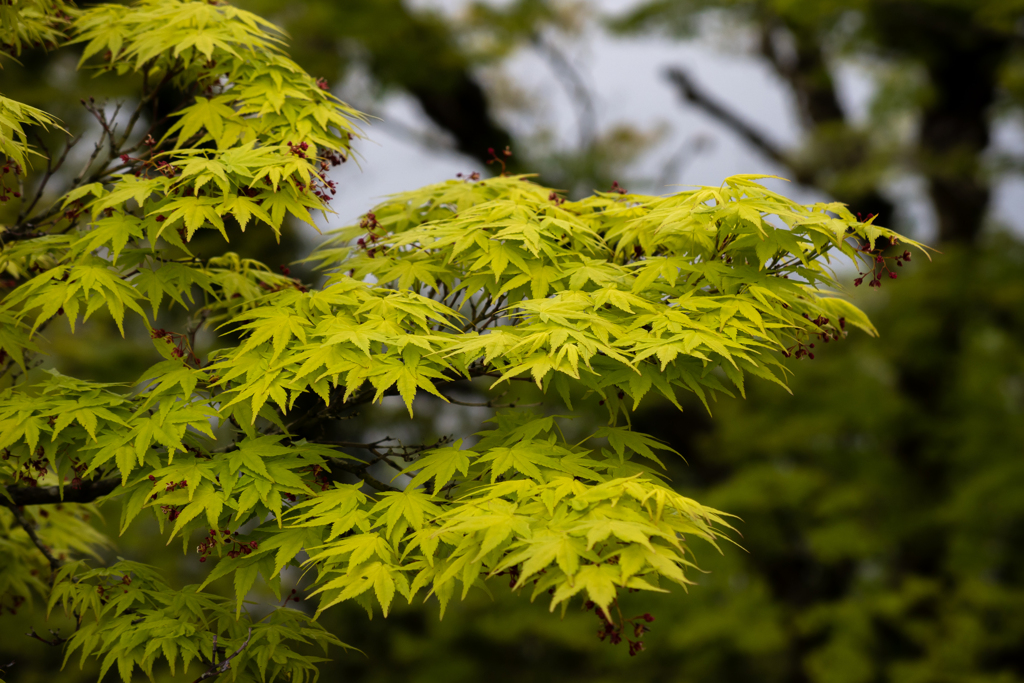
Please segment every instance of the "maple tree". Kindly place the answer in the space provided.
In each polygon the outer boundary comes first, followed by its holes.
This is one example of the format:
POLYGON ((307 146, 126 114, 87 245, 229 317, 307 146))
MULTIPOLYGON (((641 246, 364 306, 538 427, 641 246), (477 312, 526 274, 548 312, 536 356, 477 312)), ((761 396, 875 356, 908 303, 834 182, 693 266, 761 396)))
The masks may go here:
POLYGON ((314 226, 312 211, 327 211, 336 189, 327 172, 350 158, 362 117, 286 56, 283 35, 269 22, 220 2, 154 0, 81 9, 60 1, 29 0, 0 6, 0 46, 15 58, 25 45, 83 44, 81 67, 143 81, 129 117, 93 101, 83 102, 99 124, 99 140, 77 176, 65 167, 72 140, 57 154, 30 140, 34 129, 60 127, 46 112, 0 96, 3 297, 0 301, 0 606, 9 611, 36 597, 76 618, 77 629, 63 641, 65 659, 98 657, 103 677, 115 664, 123 681, 164 661, 169 668, 248 680, 315 677, 317 660, 300 650, 307 643, 343 645, 316 621, 322 611, 349 599, 386 616, 395 598, 436 597, 440 606, 497 576, 564 611, 573 599, 598 613, 604 636, 639 650, 647 616, 625 618, 615 607, 619 592, 690 584, 693 538, 715 545, 731 530, 726 515, 673 491, 660 468, 671 447, 630 429, 630 414, 651 391, 678 405, 678 392, 694 392, 708 408, 717 394, 743 393, 747 375, 785 385, 792 359, 813 358, 813 345, 845 338, 847 325, 874 332, 865 315, 838 294, 834 258, 863 262, 874 287, 895 274, 916 243, 854 216, 841 203, 799 205, 745 177, 658 198, 620 189, 573 201, 520 175, 460 178, 391 197, 354 225, 335 231, 306 258, 323 274, 315 285, 227 250, 228 227, 282 233, 290 217, 314 226), (72 333, 92 316, 108 316, 120 330, 144 325, 162 359, 127 387, 57 373, 45 331, 66 321, 72 333), (491 414, 479 431, 413 444, 390 438, 355 442, 337 439, 335 426, 367 405, 395 395, 409 411, 429 400, 461 404, 468 387, 491 414), (114 543, 89 522, 100 507, 120 510, 119 529, 153 523, 207 573, 201 585, 178 586, 157 568, 127 559, 105 564, 96 550, 114 543), (292 609, 282 571, 299 567, 316 610, 292 609), (596 402, 607 412, 607 426, 577 437, 565 422, 596 402), (167 121, 154 117, 156 93, 171 86, 183 95, 167 121), (193 246, 198 231, 216 231, 225 239, 219 254, 203 256, 193 246), (260 585, 270 589, 282 605, 246 602, 260 585), (156 326, 168 310, 175 314, 176 330, 156 326), (531 404, 560 403, 557 415, 531 404))

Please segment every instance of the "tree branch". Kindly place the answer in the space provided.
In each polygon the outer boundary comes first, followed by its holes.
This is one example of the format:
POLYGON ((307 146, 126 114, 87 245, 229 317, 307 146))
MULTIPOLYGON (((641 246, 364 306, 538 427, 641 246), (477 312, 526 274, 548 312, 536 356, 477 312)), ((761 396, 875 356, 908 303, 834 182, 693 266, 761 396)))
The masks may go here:
MULTIPOLYGON (((53 176, 63 165, 71 149, 81 140, 81 136, 69 138, 60 156, 55 163, 48 149, 46 155, 47 167, 44 175, 38 186, 33 198, 30 202, 26 202, 27 197, 23 198, 23 203, 15 224, 21 225, 24 220, 30 217, 32 211, 40 199, 49 181, 53 176)), ((46 149, 41 138, 33 131, 33 135, 39 143, 41 148, 46 149)))
POLYGON ((48 547, 41 540, 36 533, 35 530, 25 517, 21 509, 17 507, 12 507, 11 510, 19 526, 26 532, 30 539, 40 552, 48 561, 52 575, 60 568, 60 561, 55 558, 48 547))
POLYGON ((677 67, 671 67, 666 72, 667 77, 686 101, 696 106, 726 126, 769 158, 793 171, 798 181, 807 182, 806 173, 796 167, 791 157, 750 124, 698 87, 686 72, 677 67))
POLYGON ((548 61, 552 69, 563 85, 571 99, 576 105, 577 121, 579 140, 579 147, 582 152, 588 149, 596 137, 596 111, 592 97, 581 76, 567 57, 554 44, 544 39, 539 33, 532 36, 531 43, 548 61))
POLYGON ((216 641, 218 637, 214 636, 213 661, 211 665, 195 682, 218 676, 226 672, 230 667, 230 662, 244 650, 248 645, 250 641, 252 632, 252 627, 250 626, 245 640, 242 644, 234 653, 227 657, 219 663, 216 662, 217 650, 216 641))
POLYGON ((59 630, 49 629, 50 634, 55 638, 51 641, 44 638, 37 634, 34 629, 31 631, 26 633, 27 636, 51 646, 59 646, 68 641, 68 638, 63 638, 59 636, 59 630))
POLYGON ((57 486, 43 487, 11 486, 6 487, 7 496, 0 496, 0 504, 9 507, 17 507, 31 505, 44 505, 64 503, 88 503, 112 492, 120 485, 121 480, 118 476, 109 478, 83 482, 77 489, 65 485, 63 499, 60 494, 60 490, 57 486))
POLYGON ((767 16, 762 21, 760 52, 772 65, 778 74, 788 82, 794 93, 804 125, 809 129, 836 122, 847 123, 838 99, 834 81, 826 63, 821 42, 813 32, 790 21, 783 20, 779 17, 767 16), (783 29, 792 41, 791 54, 781 54, 775 39, 783 29))
POLYGON ((372 488, 378 491, 385 492, 399 492, 400 488, 394 487, 379 480, 367 472, 365 467, 357 466, 352 465, 338 458, 330 458, 332 468, 336 468, 353 475, 360 479, 372 488))

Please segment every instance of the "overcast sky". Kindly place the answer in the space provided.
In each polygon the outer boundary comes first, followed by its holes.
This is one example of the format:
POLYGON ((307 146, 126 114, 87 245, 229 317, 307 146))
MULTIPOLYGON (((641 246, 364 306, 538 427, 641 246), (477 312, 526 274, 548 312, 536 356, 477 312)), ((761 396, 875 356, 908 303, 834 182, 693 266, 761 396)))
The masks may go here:
MULTIPOLYGON (((783 146, 796 145, 800 135, 798 120, 787 88, 763 62, 716 38, 684 43, 656 38, 635 39, 611 35, 594 21, 579 38, 558 45, 572 63, 594 98, 598 130, 607 130, 622 122, 644 129, 666 128, 663 140, 628 171, 631 177, 661 178, 657 185, 635 189, 647 192, 670 192, 669 184, 718 184, 728 175, 743 173, 787 174, 784 170, 767 160, 710 117, 682 102, 663 74, 668 66, 684 67, 700 85, 783 146), (705 141, 698 154, 678 154, 698 140, 705 141), (670 158, 683 156, 682 163, 669 165, 670 158)), ((341 189, 333 207, 338 213, 324 227, 345 225, 389 194, 456 177, 456 173, 482 169, 478 162, 445 149, 442 139, 412 97, 396 94, 379 103, 375 113, 383 119, 366 127, 368 139, 359 143, 359 165, 347 164, 333 173, 341 189)), ((549 62, 533 49, 522 49, 503 65, 501 75, 529 95, 536 105, 529 114, 512 114, 502 121, 517 134, 530 134, 540 127, 554 130, 556 139, 574 143, 579 137, 577 110, 568 91, 560 83, 549 62)), ((841 105, 856 118, 864 117, 873 87, 868 68, 849 63, 837 71, 841 105)), ((1001 183, 996 190, 994 216, 1024 235, 1024 182, 1018 179, 1001 183)), ((928 239, 935 223, 924 201, 910 201, 910 213, 903 220, 912 222, 914 235, 928 239)), ((994 147, 1023 151, 1024 145, 1021 122, 1007 122, 997 129, 994 147)), ((340 86, 338 94, 355 106, 368 106, 359 74, 340 86)), ((461 0, 416 0, 412 5, 454 13, 465 3, 461 0)), ((824 198, 792 184, 778 183, 775 188, 806 202, 824 198)), ((893 185, 900 198, 921 198, 921 188, 911 179, 893 185)), ((635 4, 635 0, 602 0, 593 4, 614 15, 635 4)))

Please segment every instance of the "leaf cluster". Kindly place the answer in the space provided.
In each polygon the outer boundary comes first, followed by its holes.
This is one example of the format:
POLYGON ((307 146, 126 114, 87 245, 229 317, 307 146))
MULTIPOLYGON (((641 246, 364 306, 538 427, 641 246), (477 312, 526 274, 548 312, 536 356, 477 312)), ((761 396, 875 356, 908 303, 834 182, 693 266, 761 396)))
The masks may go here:
POLYGON ((436 597, 441 605, 498 575, 564 611, 574 598, 594 604, 610 623, 620 592, 691 584, 693 538, 715 544, 730 529, 726 515, 671 490, 660 473, 666 445, 630 429, 630 414, 652 392, 678 405, 681 392, 694 392, 709 410, 717 394, 744 393, 748 375, 785 385, 791 362, 813 344, 845 338, 847 324, 872 332, 868 318, 839 296, 832 259, 885 259, 875 245, 913 244, 835 204, 800 205, 745 177, 664 197, 602 192, 574 203, 522 176, 449 181, 387 199, 359 223, 336 231, 306 259, 324 274, 314 285, 228 251, 205 257, 191 247, 200 229, 228 238, 228 226, 282 233, 291 218, 311 224, 336 191, 326 172, 349 158, 360 117, 284 55, 282 35, 261 18, 217 1, 144 0, 75 11, 62 39, 83 45, 81 67, 143 80, 142 95, 121 131, 102 107, 86 102, 102 129, 92 157, 74 180, 61 172, 65 157, 30 148, 25 129, 55 123, 43 113, 0 98, 1 153, 20 168, 33 151, 48 160, 34 199, 23 195, 15 222, 0 226, 0 453, 0 539, 11 559, 0 570, 4 596, 42 596, 74 616, 80 626, 64 647, 130 680, 135 666, 151 677, 157 659, 173 669, 202 662, 204 678, 229 674, 243 680, 316 677, 315 659, 300 653, 302 643, 339 644, 315 622, 322 611, 349 599, 387 615, 395 598, 436 597), (92 318, 111 320, 123 334, 145 329, 161 359, 127 387, 74 378, 52 371, 44 335, 64 317, 72 334, 92 318), (492 417, 480 432, 423 444, 338 439, 339 424, 366 405, 397 395, 411 416, 423 401, 454 402, 466 390, 483 395, 492 417), (129 560, 93 569, 80 556, 109 541, 83 522, 95 499, 120 511, 119 530, 153 521, 168 543, 178 538, 189 561, 210 568, 200 586, 174 586, 154 569, 129 560), (597 402, 607 409, 608 425, 582 438, 570 437, 565 418, 523 407, 529 395, 577 411, 597 402), (159 138, 153 98, 165 86, 182 90, 183 102, 159 138), (288 608, 282 578, 295 575, 320 604, 313 615, 288 608), (49 206, 39 200, 53 177, 65 183, 49 206), (283 604, 246 603, 266 588, 283 604), (36 511, 60 505, 68 511, 48 517, 36 511))

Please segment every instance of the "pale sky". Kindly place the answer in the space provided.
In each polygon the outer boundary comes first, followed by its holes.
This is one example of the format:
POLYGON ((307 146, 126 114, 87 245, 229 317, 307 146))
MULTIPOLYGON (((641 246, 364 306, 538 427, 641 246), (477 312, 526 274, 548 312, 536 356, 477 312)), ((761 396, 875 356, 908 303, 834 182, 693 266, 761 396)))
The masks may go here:
MULTIPOLYGON (((578 39, 559 41, 559 49, 569 58, 594 98, 598 130, 607 130, 624 121, 641 128, 668 127, 663 142, 643 156, 624 176, 660 178, 669 159, 698 137, 708 143, 666 179, 670 185, 719 184, 724 177, 741 173, 762 173, 786 176, 786 172, 746 145, 725 127, 693 107, 682 102, 663 74, 669 65, 685 68, 703 89, 740 113, 782 146, 796 144, 800 135, 798 120, 787 88, 764 63, 719 37, 685 43, 652 37, 641 39, 613 36, 593 21, 578 39)), ((389 96, 375 113, 383 119, 365 127, 369 139, 359 144, 359 166, 347 164, 332 173, 340 188, 334 207, 338 213, 324 227, 344 225, 364 213, 385 195, 456 177, 455 173, 483 170, 478 162, 444 148, 443 140, 412 97, 397 94, 389 96)), ((548 61, 533 49, 523 48, 502 67, 502 77, 513 82, 537 103, 530 113, 510 113, 501 120, 516 134, 533 134, 539 127, 555 131, 555 138, 572 144, 579 138, 576 111, 568 91, 561 86, 548 61)), ((841 104, 856 118, 863 118, 873 87, 869 69, 849 63, 837 71, 841 104)), ((994 217, 1024 234, 1024 179, 1001 182, 996 189, 994 217)), ((918 181, 893 179, 892 192, 901 199, 908 199, 915 236, 930 238, 935 225, 918 181)), ((993 147, 1024 152, 1024 127, 1017 121, 998 125, 993 147)), ((360 96, 366 82, 357 74, 338 87, 337 94, 357 108, 370 100, 360 96)), ((457 14, 465 0, 417 0, 411 4, 457 14)), ((779 182, 772 188, 808 202, 825 198, 798 186, 779 182)), ((613 15, 635 4, 636 0, 601 0, 592 4, 613 15)), ((652 186, 632 189, 654 193, 672 191, 652 186)))

